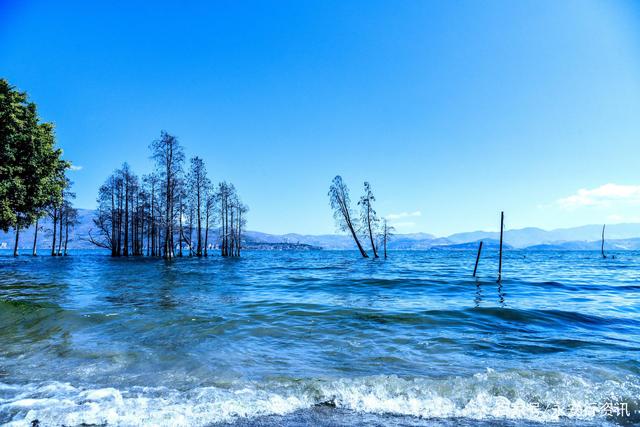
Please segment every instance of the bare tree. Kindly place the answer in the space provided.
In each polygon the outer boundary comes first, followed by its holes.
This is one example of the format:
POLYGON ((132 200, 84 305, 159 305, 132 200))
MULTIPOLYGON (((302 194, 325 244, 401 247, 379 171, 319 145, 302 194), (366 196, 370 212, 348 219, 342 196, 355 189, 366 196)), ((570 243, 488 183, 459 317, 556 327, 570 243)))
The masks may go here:
POLYGON ((229 184, 224 181, 218 184, 218 187, 216 199, 218 203, 218 216, 220 224, 219 231, 221 256, 225 257, 229 255, 230 239, 230 228, 229 219, 230 201, 232 190, 232 184, 229 184))
POLYGON ((123 182, 119 173, 119 171, 115 171, 105 182, 100 188, 97 200, 98 206, 93 222, 97 230, 89 229, 89 241, 96 246, 111 250, 111 254, 113 257, 122 255, 121 245, 122 241, 122 199, 123 195, 122 186, 123 182))
POLYGON ((330 199, 330 205, 334 212, 334 216, 338 228, 342 231, 349 231, 351 234, 363 258, 369 258, 366 252, 363 248, 359 240, 356 232, 357 226, 357 219, 352 218, 349 193, 346 185, 343 181, 341 176, 337 175, 333 180, 328 194, 330 199))
POLYGON ((148 197, 138 178, 125 162, 121 169, 115 170, 100 188, 97 200, 98 206, 93 222, 96 228, 89 230, 88 241, 97 246, 111 250, 111 256, 117 256, 142 255, 144 244, 143 236, 145 219, 144 212, 148 197))
POLYGON ((203 255, 202 244, 202 217, 203 207, 206 201, 205 194, 207 190, 208 181, 206 168, 203 160, 199 157, 195 157, 190 160, 190 168, 188 178, 188 184, 193 203, 193 207, 196 215, 196 254, 199 258, 203 255))
POLYGON ((129 223, 130 225, 130 206, 132 198, 133 175, 126 161, 122 166, 122 169, 118 172, 122 178, 124 193, 124 201, 123 205, 124 211, 124 237, 123 256, 129 256, 130 230, 129 223))
POLYGON ((63 253, 64 257, 68 255, 69 230, 75 228, 76 225, 79 224, 78 217, 78 213, 77 209, 73 208, 70 202, 65 201, 64 205, 63 218, 65 225, 65 237, 63 253))
POLYGON ((164 257, 170 259, 174 257, 173 230, 173 226, 175 218, 176 191, 178 180, 182 172, 182 164, 184 160, 184 155, 183 150, 176 137, 162 131, 159 139, 155 140, 151 143, 152 157, 156 162, 157 169, 164 182, 165 203, 164 244, 164 257))
POLYGON ((204 257, 208 257, 208 245, 209 231, 214 221, 215 210, 216 204, 216 195, 214 189, 208 179, 205 186, 205 225, 204 248, 204 257))
POLYGON ((147 239, 147 255, 158 256, 160 251, 158 242, 160 238, 160 223, 159 219, 160 217, 159 196, 160 179, 157 174, 152 173, 148 175, 144 176, 143 180, 145 185, 148 196, 148 216, 147 239))
POLYGON ((249 209, 248 207, 238 200, 237 209, 237 239, 236 254, 239 258, 241 252, 242 244, 242 234, 245 229, 246 225, 246 215, 249 209))
POLYGON ((58 230, 54 224, 53 231, 54 240, 57 232, 58 237, 57 242, 57 251, 54 243, 54 250, 56 256, 63 256, 63 232, 66 216, 65 209, 71 209, 71 200, 75 198, 75 193, 71 192, 70 189, 72 183, 66 176, 62 193, 62 202, 57 206, 58 230))
POLYGON ((184 234, 183 219, 186 206, 185 202, 186 198, 186 190, 182 179, 178 179, 176 182, 176 187, 173 193, 176 195, 178 211, 178 225, 179 245, 179 249, 178 256, 183 258, 183 242, 186 241, 184 234))
POLYGON ((111 256, 117 256, 116 239, 116 204, 115 197, 116 187, 115 176, 111 175, 100 188, 97 200, 98 206, 93 221, 94 224, 97 229, 97 233, 91 228, 88 233, 88 240, 95 246, 111 250, 111 256))
POLYGON ((242 204, 234 186, 225 182, 218 183, 218 188, 215 199, 217 206, 217 212, 219 223, 219 233, 221 255, 225 257, 229 256, 234 257, 240 256, 241 249, 242 233, 246 224, 246 214, 248 207, 242 204))
POLYGON ((52 227, 50 231, 52 236, 51 256, 56 256, 60 253, 56 249, 56 247, 60 247, 60 243, 58 239, 58 230, 61 230, 62 218, 61 219, 62 211, 62 207, 64 196, 64 191, 70 184, 69 180, 64 175, 61 178, 62 185, 61 186, 62 190, 59 195, 52 197, 47 209, 47 214, 51 217, 52 227))
POLYGON ((194 254, 193 235, 194 224, 195 208, 196 202, 193 197, 189 197, 188 202, 188 207, 187 207, 189 215, 188 230, 188 235, 189 255, 191 258, 194 254))
POLYGON ((56 236, 57 222, 59 218, 59 203, 55 203, 50 206, 49 215, 51 219, 52 227, 52 239, 51 256, 56 256, 55 248, 56 246, 56 236))
POLYGON ((372 192, 369 182, 364 182, 364 193, 361 197, 358 203, 361 209, 361 220, 364 233, 369 238, 374 256, 374 258, 378 258, 377 248, 374 240, 379 220, 375 211, 372 205, 375 200, 375 198, 372 192))
POLYGON ((395 231, 394 227, 389 225, 387 219, 383 217, 382 223, 382 227, 381 234, 380 236, 382 241, 384 254, 384 259, 387 259, 387 245, 389 240, 395 231))

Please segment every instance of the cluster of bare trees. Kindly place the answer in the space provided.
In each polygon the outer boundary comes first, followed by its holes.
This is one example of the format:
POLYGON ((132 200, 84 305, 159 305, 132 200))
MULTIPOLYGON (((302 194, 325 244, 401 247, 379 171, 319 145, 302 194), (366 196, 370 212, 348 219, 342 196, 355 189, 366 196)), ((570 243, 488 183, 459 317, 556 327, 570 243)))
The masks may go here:
POLYGON ((375 199, 370 184, 364 181, 364 193, 358 201, 360 211, 359 219, 353 212, 348 188, 341 176, 337 175, 333 180, 328 194, 330 199, 330 204, 333 211, 337 226, 341 231, 350 233, 362 257, 367 258, 369 257, 360 240, 368 240, 370 244, 374 258, 379 258, 378 251, 378 247, 381 245, 383 249, 383 255, 386 260, 387 257, 387 244, 393 232, 393 227, 388 224, 386 219, 379 219, 373 205, 375 199))
MULTIPOLYGON (((94 223, 98 228, 99 237, 95 238, 93 234, 89 232, 89 239, 98 246, 110 249, 113 256, 143 255, 143 242, 145 236, 151 238, 150 228, 152 223, 153 214, 149 208, 149 194, 141 184, 140 180, 132 171, 128 164, 124 163, 121 168, 115 171, 99 189, 98 208, 94 223)), ((155 239, 153 244, 157 246, 155 239)))
MULTIPOLYGON (((45 228, 44 231, 48 234, 50 234, 52 239, 51 256, 68 256, 68 251, 69 233, 79 222, 77 209, 73 207, 72 200, 75 199, 75 194, 69 190, 72 184, 70 180, 65 177, 65 183, 62 192, 62 199, 52 199, 51 203, 46 207, 45 211, 51 222, 51 228, 45 228)), ((32 254, 37 256, 37 244, 38 232, 41 227, 38 220, 36 220, 34 233, 34 237, 32 254)))
POLYGON ((109 177, 99 190, 97 212, 94 222, 96 228, 89 233, 89 240, 97 246, 111 250, 112 256, 160 256, 170 259, 176 256, 184 256, 186 251, 189 256, 208 257, 210 249, 219 248, 223 256, 240 256, 242 236, 246 222, 247 207, 242 203, 233 185, 222 182, 215 187, 208 177, 204 161, 198 157, 191 157, 186 174, 184 170, 185 157, 183 148, 175 136, 162 132, 160 138, 150 143, 151 157, 155 162, 155 171, 139 179, 126 163, 109 177))
MULTIPOLYGON (((51 193, 47 202, 35 212, 34 230, 32 248, 32 256, 38 256, 38 240, 40 232, 51 238, 51 245, 50 256, 67 256, 70 232, 79 224, 78 211, 73 205, 73 201, 77 195, 69 190, 73 183, 65 174, 65 168, 61 167, 57 172, 56 176, 57 182, 55 192, 51 193)), ((18 255, 19 228, 16 228, 14 252, 14 256, 18 255)))
MULTIPOLYGON (((53 194, 47 204, 39 210, 35 219, 32 252, 32 256, 38 256, 37 248, 39 233, 42 232, 51 237, 51 256, 68 256, 69 233, 79 224, 77 209, 73 207, 73 199, 75 199, 75 193, 71 192, 70 189, 72 182, 64 175, 64 171, 60 171, 59 193, 53 194), (47 217, 50 221, 44 221, 47 217)), ((17 255, 17 246, 19 235, 16 229, 16 242, 13 255, 17 255)))
POLYGON ((246 223, 246 213, 249 209, 240 202, 234 186, 225 182, 221 182, 218 186, 217 196, 220 227, 221 245, 221 254, 224 256, 239 256, 241 249, 241 241, 242 231, 245 227, 246 223))

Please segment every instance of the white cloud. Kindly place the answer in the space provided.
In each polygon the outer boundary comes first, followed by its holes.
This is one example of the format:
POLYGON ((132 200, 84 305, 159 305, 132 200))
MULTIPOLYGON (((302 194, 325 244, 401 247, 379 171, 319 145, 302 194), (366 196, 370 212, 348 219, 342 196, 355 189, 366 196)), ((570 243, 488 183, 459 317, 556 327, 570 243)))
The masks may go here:
POLYGON ((69 171, 79 171, 83 169, 83 166, 77 165, 71 165, 69 169, 71 170, 69 171))
POLYGON ((640 222, 640 216, 630 216, 618 214, 612 214, 607 217, 607 220, 612 223, 635 223, 640 222))
POLYGON ((396 228, 412 228, 416 226, 417 225, 413 222, 394 222, 393 225, 396 228))
POLYGON ((393 220, 412 217, 420 217, 421 215, 421 211, 417 210, 419 211, 409 212, 403 212, 395 214, 394 213, 390 214, 388 214, 385 218, 389 220, 393 220))
POLYGON ((608 206, 614 203, 619 204, 640 204, 640 185, 622 185, 610 183, 591 189, 580 189, 574 194, 564 198, 559 199, 557 202, 561 207, 569 209, 586 206, 608 206))

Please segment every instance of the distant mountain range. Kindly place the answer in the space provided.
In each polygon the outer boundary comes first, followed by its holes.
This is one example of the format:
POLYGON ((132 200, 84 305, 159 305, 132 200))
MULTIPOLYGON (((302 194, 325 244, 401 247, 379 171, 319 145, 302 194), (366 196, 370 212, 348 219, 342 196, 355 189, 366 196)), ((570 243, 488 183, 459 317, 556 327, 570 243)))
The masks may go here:
MULTIPOLYGON (((578 227, 559 229, 549 231, 538 228, 525 228, 505 231, 504 236, 505 248, 547 250, 596 250, 600 248, 602 225, 587 225, 578 227)), ((307 235, 291 233, 282 235, 276 235, 254 231, 246 231, 246 249, 283 250, 347 250, 356 249, 351 237, 347 235, 307 235)), ((426 233, 398 234, 392 237, 388 246, 390 250, 423 250, 430 249, 467 250, 477 248, 478 242, 482 240, 487 249, 494 249, 498 244, 499 232, 474 231, 454 234, 447 237, 439 237, 426 233)), ((636 223, 608 225, 606 229, 606 241, 605 248, 609 250, 640 250, 640 224, 636 223)), ((70 235, 69 247, 73 249, 88 249, 95 248, 87 239, 89 232, 94 226, 92 221, 94 210, 79 209, 79 223, 70 235)), ((51 246, 51 232, 46 230, 52 226, 47 220, 42 223, 45 230, 39 233, 38 246, 42 250, 51 246)), ((33 228, 21 231, 19 248, 24 249, 31 248, 33 243, 33 228)), ((7 233, 0 232, 0 248, 13 248, 14 234, 11 230, 7 233)), ((215 239, 215 232, 210 238, 215 239)))

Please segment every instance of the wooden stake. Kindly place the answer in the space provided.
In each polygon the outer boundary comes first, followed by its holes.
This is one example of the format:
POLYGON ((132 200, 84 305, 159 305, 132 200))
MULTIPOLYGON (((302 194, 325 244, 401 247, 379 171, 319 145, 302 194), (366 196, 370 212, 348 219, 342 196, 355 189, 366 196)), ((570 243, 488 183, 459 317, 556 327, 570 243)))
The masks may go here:
POLYGON ((607 257, 604 252, 604 248, 605 230, 606 224, 603 225, 602 234, 602 238, 601 249, 602 257, 606 259, 607 257))
POLYGON ((481 252, 483 245, 483 241, 480 241, 478 249, 477 256, 473 273, 473 277, 476 277, 476 274, 480 257, 481 256, 481 252))
POLYGON ((499 261, 498 282, 501 282, 502 270, 502 263, 503 243, 503 239, 504 217, 504 212, 501 212, 501 217, 500 234, 499 255, 499 261))

